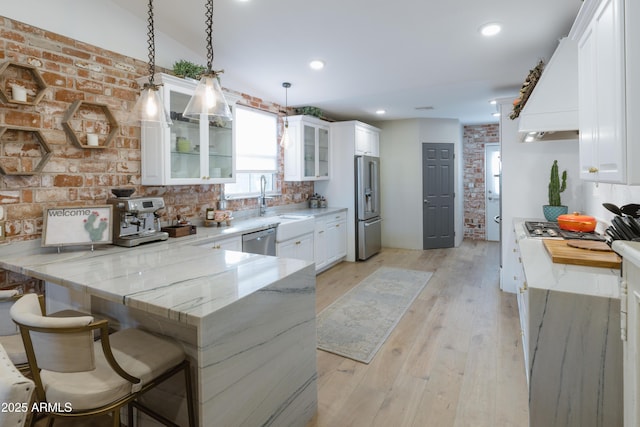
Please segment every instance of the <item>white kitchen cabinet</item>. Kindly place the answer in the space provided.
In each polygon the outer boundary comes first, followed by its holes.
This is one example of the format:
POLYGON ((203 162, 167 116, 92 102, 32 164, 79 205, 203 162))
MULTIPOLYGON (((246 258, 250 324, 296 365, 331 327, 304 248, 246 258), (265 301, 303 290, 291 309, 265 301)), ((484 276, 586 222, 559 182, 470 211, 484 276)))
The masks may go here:
POLYGON ((330 127, 331 149, 331 180, 316 182, 314 186, 316 192, 325 196, 330 206, 342 206, 348 208, 346 215, 347 241, 347 248, 346 261, 355 261, 356 255, 355 232, 355 161, 357 136, 361 130, 365 129, 376 134, 379 146, 379 129, 359 121, 345 121, 343 122, 332 122, 330 127))
POLYGON ((316 216, 315 221, 315 231, 314 238, 315 256, 316 272, 324 270, 345 258, 347 251, 347 216, 345 211, 333 214, 316 216))
POLYGON ((317 271, 323 270, 328 264, 327 243, 326 222, 325 216, 320 216, 315 218, 314 243, 314 258, 316 270, 317 271))
POLYGON ((637 119, 640 108, 640 85, 635 81, 640 70, 640 31, 635 24, 640 17, 640 8, 635 0, 594 0, 583 4, 570 35, 578 41, 580 172, 581 179, 591 181, 630 184, 640 184, 640 172, 637 167, 640 157, 640 150, 635 142, 640 134, 640 126, 637 119))
POLYGON ((308 233, 285 241, 276 243, 276 256, 281 257, 299 259, 314 262, 314 233, 308 233))
POLYGON ((300 115, 288 117, 289 129, 289 145, 285 148, 284 159, 284 181, 313 181, 329 179, 330 166, 329 161, 331 148, 329 134, 329 123, 311 116, 300 115))
POLYGON ((355 155, 364 155, 376 157, 379 157, 379 131, 378 129, 360 122, 355 123, 355 155))
POLYGON ((242 250, 242 236, 231 236, 233 237, 217 238, 212 241, 197 246, 200 247, 210 249, 216 249, 229 250, 241 252, 242 250))
MULTIPOLYGON (((155 82, 162 85, 159 90, 165 107, 170 113, 173 124, 167 127, 157 123, 143 123, 141 130, 141 184, 146 185, 184 185, 226 183, 235 182, 235 146, 232 125, 233 121, 199 121, 183 118, 182 113, 195 90, 198 82, 163 74, 155 74, 155 82)), ((225 93, 226 99, 233 111, 235 102, 240 98, 225 93)), ((147 77, 139 79, 140 84, 146 83, 147 77)))
POLYGON ((346 212, 341 212, 327 219, 326 227, 327 249, 327 260, 328 264, 332 264, 346 256, 347 249, 346 212))

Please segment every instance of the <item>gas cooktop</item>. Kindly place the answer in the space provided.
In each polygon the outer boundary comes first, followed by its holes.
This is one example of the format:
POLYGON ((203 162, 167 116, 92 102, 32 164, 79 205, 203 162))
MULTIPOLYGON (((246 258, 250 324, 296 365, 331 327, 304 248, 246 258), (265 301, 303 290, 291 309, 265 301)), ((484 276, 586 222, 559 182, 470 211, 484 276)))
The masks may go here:
POLYGON ((549 238, 558 238, 583 240, 606 241, 606 239, 600 234, 593 232, 577 232, 560 229, 559 225, 555 222, 535 221, 525 221, 525 228, 530 237, 549 238))

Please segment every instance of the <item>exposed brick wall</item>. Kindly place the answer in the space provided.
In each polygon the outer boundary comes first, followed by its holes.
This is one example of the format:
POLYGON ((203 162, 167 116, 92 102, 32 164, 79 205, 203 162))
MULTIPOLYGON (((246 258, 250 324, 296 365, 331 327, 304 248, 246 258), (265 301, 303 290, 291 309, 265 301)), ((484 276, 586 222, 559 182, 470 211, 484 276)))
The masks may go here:
POLYGON ((485 226, 485 163, 484 154, 485 144, 499 142, 499 124, 485 124, 483 125, 468 125, 463 127, 464 183, 464 238, 482 240, 486 239, 485 226))
MULTIPOLYGON (((70 205, 77 206, 104 204, 110 196, 110 188, 134 183, 137 195, 162 195, 167 205, 163 220, 172 220, 178 213, 188 218, 201 217, 219 196, 221 185, 145 187, 139 185, 141 167, 140 130, 138 126, 127 125, 125 121, 140 92, 135 79, 147 74, 147 63, 0 16, 0 61, 8 60, 36 67, 49 87, 39 105, 0 104, 0 126, 24 126, 39 129, 52 150, 52 156, 39 174, 21 176, 0 175, 0 203, 5 207, 7 226, 7 240, 11 242, 40 238, 42 231, 42 214, 45 207, 70 205), (73 144, 64 132, 61 122, 72 102, 78 100, 107 104, 121 126, 110 147, 98 150, 81 148, 73 144)), ((313 193, 313 183, 283 182, 281 173, 277 183, 284 196, 270 200, 269 205, 285 204, 303 201, 313 193)), ((278 113, 283 107, 240 93, 242 104, 278 113)), ((242 200, 228 202, 229 210, 257 209, 257 200, 242 200)))
MULTIPOLYGON (((43 231, 43 208, 55 206, 87 206, 105 204, 112 187, 134 184, 137 196, 158 195, 164 197, 167 207, 163 214, 163 221, 173 220, 178 213, 187 218, 203 217, 207 207, 212 207, 220 195, 221 185, 147 187, 139 186, 141 166, 140 127, 125 124, 125 120, 136 101, 139 91, 136 79, 147 74, 147 63, 0 16, 0 62, 8 61, 35 66, 48 86, 42 99, 37 105, 0 104, 0 126, 34 128, 39 130, 51 149, 52 155, 41 172, 31 175, 0 175, 0 203, 5 211, 7 243, 39 238, 43 231), (76 146, 66 135, 61 124, 65 113, 75 100, 107 104, 121 127, 109 147, 102 149, 87 149, 76 146)), ((270 199, 269 206, 302 202, 313 193, 313 183, 284 182, 282 172, 277 183, 284 197, 270 199)), ((0 288, 19 288, 26 292, 42 292, 41 282, 21 275, 0 270, 0 288)), ((241 93, 241 104, 277 113, 283 107, 241 93)), ((228 208, 233 210, 258 209, 257 199, 228 202, 228 208)))

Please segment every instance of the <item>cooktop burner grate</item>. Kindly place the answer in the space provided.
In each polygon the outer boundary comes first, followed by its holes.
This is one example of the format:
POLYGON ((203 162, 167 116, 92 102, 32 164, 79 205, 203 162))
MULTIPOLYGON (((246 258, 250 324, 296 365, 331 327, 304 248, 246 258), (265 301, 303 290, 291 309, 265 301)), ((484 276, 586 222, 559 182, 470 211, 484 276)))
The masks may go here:
POLYGON ((578 232, 562 230, 557 223, 553 222, 537 221, 525 221, 525 227, 530 237, 551 238, 558 238, 584 240, 605 241, 607 240, 600 234, 593 232, 585 233, 587 232, 578 232))

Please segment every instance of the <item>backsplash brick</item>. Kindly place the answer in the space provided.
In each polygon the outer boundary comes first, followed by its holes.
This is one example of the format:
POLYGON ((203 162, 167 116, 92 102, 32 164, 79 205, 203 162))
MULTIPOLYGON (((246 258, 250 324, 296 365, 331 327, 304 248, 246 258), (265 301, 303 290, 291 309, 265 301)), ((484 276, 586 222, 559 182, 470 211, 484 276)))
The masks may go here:
MULTIPOLYGON (((29 127, 40 129, 52 151, 52 156, 41 173, 29 176, 0 176, 0 203, 5 209, 7 243, 41 238, 44 208, 56 206, 87 206, 105 204, 111 188, 126 185, 136 186, 135 196, 156 195, 164 197, 167 206, 161 219, 170 223, 179 214, 187 218, 202 217, 207 208, 214 206, 221 192, 221 185, 213 185, 147 187, 140 185, 140 128, 124 123, 138 96, 139 90, 136 79, 147 74, 148 63, 0 16, 0 59, 36 66, 48 86, 38 106, 7 104, 0 104, 0 125, 29 127), (110 147, 98 150, 88 150, 75 146, 68 138, 60 123, 69 106, 77 100, 107 104, 121 127, 110 147)), ((279 172, 277 185, 283 196, 269 200, 269 206, 304 202, 313 192, 313 183, 283 182, 283 174, 279 172)), ((241 94, 240 103, 279 114, 283 107, 246 94, 241 94)), ((258 209, 258 199, 228 201, 228 208, 234 210, 258 209)), ((23 286, 33 289, 38 285, 22 279, 9 280, 4 274, 0 279, 0 287, 23 286)), ((282 171, 282 152, 279 163, 282 171)))

